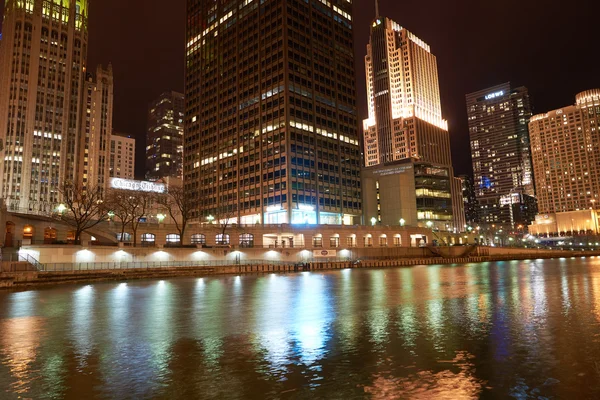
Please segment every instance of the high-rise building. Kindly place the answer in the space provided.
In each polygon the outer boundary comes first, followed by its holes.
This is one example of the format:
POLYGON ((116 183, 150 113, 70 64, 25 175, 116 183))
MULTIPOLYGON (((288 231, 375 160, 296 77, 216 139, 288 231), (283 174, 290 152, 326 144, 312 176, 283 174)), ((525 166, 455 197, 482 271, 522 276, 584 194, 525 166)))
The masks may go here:
POLYGON ((146 178, 154 180, 166 177, 182 178, 183 172, 183 146, 184 98, 183 94, 171 91, 162 94, 150 104, 148 112, 148 123, 146 141, 146 178))
POLYGON ((196 217, 202 221, 209 217, 244 224, 264 223, 269 224, 350 224, 359 222, 361 213, 360 152, 357 118, 353 40, 352 1, 236 0, 218 3, 212 0, 187 0, 187 24, 184 155, 184 183, 186 191, 199 201, 196 217))
POLYGON ((367 80, 368 118, 363 121, 364 137, 365 163, 367 167, 409 158, 446 165, 451 165, 450 147, 447 121, 442 118, 441 104, 436 57, 431 53, 429 45, 395 22, 387 18, 377 18, 372 24, 370 41, 365 59, 367 80))
POLYGON ((84 115, 79 147, 80 149, 78 179, 85 187, 99 188, 103 190, 107 188, 109 175, 109 149, 112 130, 113 106, 113 72, 111 64, 106 68, 97 66, 96 75, 88 74, 84 87, 84 115))
POLYGON ((73 181, 77 178, 79 146, 79 135, 82 123, 82 98, 87 60, 88 29, 87 24, 88 0, 55 1, 27 0, 7 0, 5 4, 2 40, 0 42, 0 150, 0 196, 9 208, 29 212, 51 212, 60 200, 59 187, 66 181, 73 181))
POLYGON ((134 179, 135 163, 135 139, 125 134, 113 133, 110 139, 110 148, 109 171, 110 177, 129 179, 134 179))
POLYGON ((466 95, 467 109, 476 198, 478 203, 478 216, 480 224, 496 225, 511 229, 529 224, 535 217, 537 211, 535 199, 528 126, 531 115, 531 106, 528 91, 525 87, 512 87, 509 82, 466 95))
POLYGON ((469 225, 475 225, 478 221, 478 212, 477 203, 474 186, 472 177, 468 175, 461 175, 457 177, 461 180, 462 188, 462 195, 464 207, 466 223, 469 225))
POLYGON ((546 233, 575 234, 599 230, 597 211, 600 206, 600 88, 583 92, 576 95, 576 104, 570 106, 533 116, 529 124, 536 190, 538 201, 539 214, 536 218, 536 233, 546 233))
POLYGON ((447 121, 442 116, 436 57, 425 42, 389 18, 377 17, 371 27, 371 35, 365 60, 367 84, 368 118, 363 121, 364 137, 365 167, 363 182, 365 219, 369 221, 374 219, 385 225, 398 224, 400 220, 409 225, 432 226, 440 230, 462 230, 464 226, 464 212, 460 195, 460 182, 454 178, 447 121), (415 181, 409 186, 406 179, 415 181), (402 189, 407 191, 401 194, 397 192, 402 189), (393 204, 400 199, 402 204, 393 204))

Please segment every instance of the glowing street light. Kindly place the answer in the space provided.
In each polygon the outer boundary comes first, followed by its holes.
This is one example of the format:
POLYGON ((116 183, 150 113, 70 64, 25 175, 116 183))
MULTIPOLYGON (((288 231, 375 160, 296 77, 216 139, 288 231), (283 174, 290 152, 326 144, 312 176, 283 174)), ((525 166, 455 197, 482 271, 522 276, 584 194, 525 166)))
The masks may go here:
POLYGON ((373 218, 372 216, 371 221, 372 226, 375 226, 377 221, 377 220, 374 216, 373 218))
POLYGON ((66 211, 67 207, 63 204, 62 203, 57 207, 57 211, 62 214, 62 213, 66 211))
POLYGON ((404 226, 406 221, 405 220, 404 218, 401 218, 399 221, 401 227, 402 227, 404 226))
POLYGON ((215 217, 211 215, 209 215, 206 218, 210 224, 211 223, 214 221, 215 217))
POLYGON ((163 221, 166 217, 166 215, 162 214, 157 214, 157 218, 160 224, 161 223, 163 222, 163 221))
POLYGON ((431 229, 433 225, 433 222, 431 221, 427 221, 426 224, 427 227, 431 229))

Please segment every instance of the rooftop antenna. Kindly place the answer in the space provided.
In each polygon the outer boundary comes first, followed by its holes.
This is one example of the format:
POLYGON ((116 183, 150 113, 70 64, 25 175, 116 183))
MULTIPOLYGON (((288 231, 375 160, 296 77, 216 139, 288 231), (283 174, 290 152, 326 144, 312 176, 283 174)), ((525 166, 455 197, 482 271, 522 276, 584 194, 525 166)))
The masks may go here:
POLYGON ((380 14, 379 13, 379 1, 377 0, 375 0, 375 4, 376 18, 379 18, 380 14))

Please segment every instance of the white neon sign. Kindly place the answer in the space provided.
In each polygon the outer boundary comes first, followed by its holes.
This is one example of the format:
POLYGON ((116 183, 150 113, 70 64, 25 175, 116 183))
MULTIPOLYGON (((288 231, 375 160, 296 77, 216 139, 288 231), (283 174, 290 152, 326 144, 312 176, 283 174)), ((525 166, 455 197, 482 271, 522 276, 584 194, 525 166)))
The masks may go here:
POLYGON ((145 181, 138 181, 119 178, 111 178, 110 183, 110 187, 115 189, 137 191, 159 193, 166 193, 166 186, 163 184, 145 181))
POLYGON ((504 95, 504 91, 500 91, 492 93, 491 93, 485 96, 485 99, 488 100, 503 96, 504 95))

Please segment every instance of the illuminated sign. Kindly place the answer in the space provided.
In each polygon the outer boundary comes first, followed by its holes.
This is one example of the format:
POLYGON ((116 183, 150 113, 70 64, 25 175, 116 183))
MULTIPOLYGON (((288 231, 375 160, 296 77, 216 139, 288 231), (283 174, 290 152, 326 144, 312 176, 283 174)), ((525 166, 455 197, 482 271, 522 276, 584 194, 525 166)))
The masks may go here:
POLYGON ((111 178, 110 183, 110 187, 114 189, 126 190, 147 192, 160 193, 166 193, 166 185, 163 184, 145 181, 139 181, 117 178, 111 178))
POLYGON ((336 250, 313 250, 313 256, 316 257, 335 257, 338 255, 337 254, 336 250))
POLYGON ((302 204, 299 204, 298 207, 298 209, 305 211, 314 211, 314 206, 302 204))
POLYGON ((504 91, 500 91, 492 93, 491 93, 485 96, 485 99, 488 100, 503 96, 504 95, 504 91))

